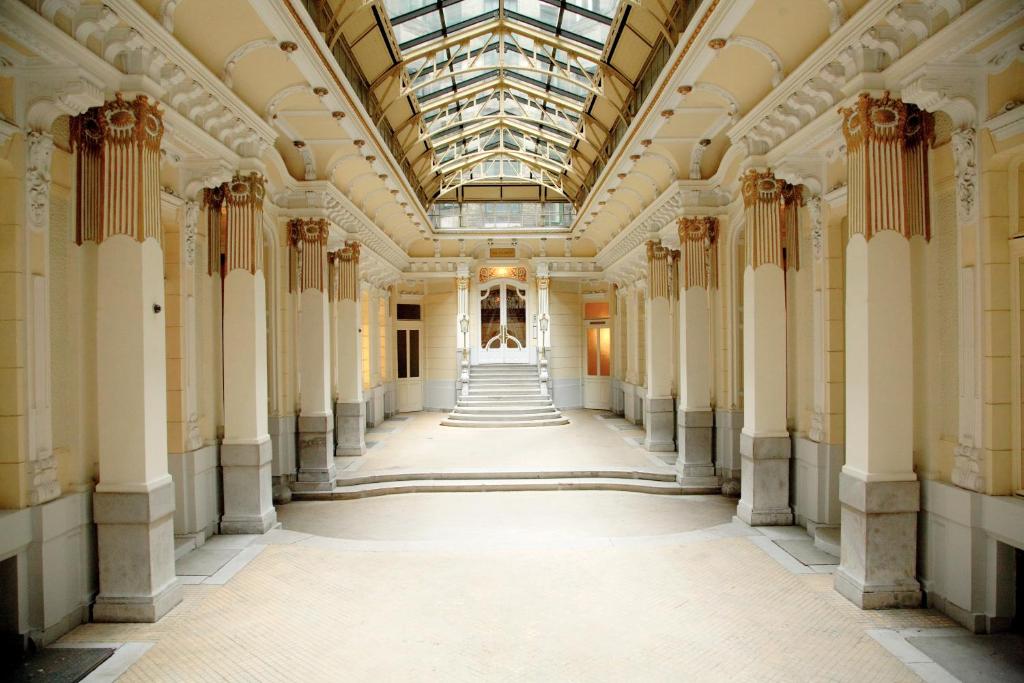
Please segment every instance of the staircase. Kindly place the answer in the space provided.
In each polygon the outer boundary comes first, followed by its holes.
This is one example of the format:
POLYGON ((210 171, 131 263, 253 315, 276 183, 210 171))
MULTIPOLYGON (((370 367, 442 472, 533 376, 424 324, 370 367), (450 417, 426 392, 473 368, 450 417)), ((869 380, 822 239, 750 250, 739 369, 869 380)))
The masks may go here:
POLYGON ((531 427, 565 425, 569 422, 554 406, 549 395, 541 394, 539 375, 535 365, 523 365, 498 364, 471 366, 468 396, 459 396, 456 407, 441 424, 445 426, 483 428, 531 427))

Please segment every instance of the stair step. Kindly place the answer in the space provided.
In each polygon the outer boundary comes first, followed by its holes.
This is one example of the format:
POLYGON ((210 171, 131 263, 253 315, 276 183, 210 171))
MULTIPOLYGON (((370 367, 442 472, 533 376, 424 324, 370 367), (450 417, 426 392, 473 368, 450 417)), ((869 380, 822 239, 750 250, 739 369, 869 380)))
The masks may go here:
POLYGON ((511 406, 502 404, 491 406, 469 406, 457 405, 452 414, 549 414, 558 412, 556 408, 551 404, 532 406, 511 406))
POLYGON ((596 478, 664 482, 676 482, 676 474, 673 469, 659 470, 641 469, 611 466, 593 469, 570 470, 553 468, 522 471, 506 471, 482 469, 461 469, 426 471, 405 469, 385 470, 361 474, 357 473, 338 476, 336 483, 338 487, 372 483, 424 481, 471 480, 534 480, 557 479, 592 479, 596 478))
POLYGON ((446 418, 441 424, 445 426, 477 428, 503 428, 526 427, 558 426, 568 424, 569 420, 563 416, 558 417, 560 418, 541 420, 497 421, 474 421, 446 418))
POLYGON ((447 419, 450 421, 477 421, 510 422, 541 421, 562 418, 559 412, 553 410, 544 413, 524 414, 499 413, 479 414, 452 412, 447 419))
POLYGON ((814 546, 819 549, 840 558, 841 532, 840 527, 836 526, 817 526, 814 531, 814 546))
MULTIPOLYGON (((553 478, 524 477, 519 479, 507 478, 476 478, 433 480, 412 480, 350 484, 336 487, 331 494, 319 494, 319 497, 337 499, 352 499, 406 493, 429 492, 473 492, 518 491, 589 490, 609 490, 672 495, 680 495, 685 492, 673 481, 658 481, 612 477, 575 477, 553 478)), ((313 496, 303 495, 303 499, 313 496)))

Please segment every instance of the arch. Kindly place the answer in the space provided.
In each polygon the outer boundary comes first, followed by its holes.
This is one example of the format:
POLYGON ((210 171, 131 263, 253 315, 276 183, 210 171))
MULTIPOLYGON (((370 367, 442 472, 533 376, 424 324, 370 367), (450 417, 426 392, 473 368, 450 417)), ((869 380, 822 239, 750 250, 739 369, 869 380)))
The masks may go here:
POLYGON ((248 55, 259 50, 269 48, 277 48, 279 43, 275 38, 263 38, 246 42, 239 46, 226 58, 221 75, 222 80, 228 88, 233 88, 233 73, 239 62, 248 55))

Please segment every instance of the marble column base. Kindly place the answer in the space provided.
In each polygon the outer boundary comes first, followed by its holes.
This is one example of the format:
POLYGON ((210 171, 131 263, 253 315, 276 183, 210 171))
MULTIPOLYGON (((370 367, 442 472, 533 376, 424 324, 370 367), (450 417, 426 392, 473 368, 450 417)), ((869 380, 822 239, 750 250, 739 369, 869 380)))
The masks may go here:
POLYGON ((714 415, 712 411, 693 411, 679 410, 677 414, 677 431, 678 457, 676 462, 677 482, 684 488, 704 489, 721 487, 721 481, 715 471, 712 449, 712 434, 714 415))
POLYGON ((98 557, 100 590, 92 610, 92 620, 99 622, 155 622, 181 601, 182 589, 175 574, 174 537, 173 519, 175 492, 169 476, 166 482, 147 492, 96 492, 93 496, 94 519, 97 527, 98 557))
POLYGON ((803 437, 795 437, 791 487, 793 491, 795 522, 810 529, 812 525, 817 526, 838 526, 840 522, 839 487, 839 475, 845 460, 845 450, 843 445, 816 442, 803 437))
POLYGON ((221 518, 220 529, 221 534, 263 534, 277 524, 276 511, 273 506, 272 483, 272 466, 273 452, 270 436, 255 444, 241 444, 221 443, 221 459, 224 501, 224 513, 221 518))
POLYGON ((663 452, 670 452, 675 450, 675 417, 674 398, 647 398, 647 411, 645 423, 645 433, 644 446, 648 451, 663 452))
POLYGON ((269 418, 268 423, 273 452, 272 475, 272 499, 274 504, 285 504, 291 501, 292 495, 290 486, 296 470, 296 417, 292 415, 276 415, 269 418))
POLYGON ((751 526, 768 526, 793 525, 793 515, 789 503, 791 441, 789 436, 769 437, 754 437, 742 432, 740 440, 741 465, 742 469, 740 484, 741 498, 737 507, 737 517, 751 526))
POLYGON ((920 506, 920 481, 886 481, 866 482, 842 472, 839 476, 839 495, 841 506, 841 556, 834 580, 836 590, 849 600, 863 609, 908 608, 920 606, 922 597, 920 585, 916 579, 917 519, 920 506))
POLYGON ((334 462, 333 415, 319 416, 303 416, 298 417, 299 437, 299 468, 296 482, 292 485, 295 492, 332 492, 336 482, 336 470, 334 462))
POLYGON ((723 490, 728 484, 730 489, 735 488, 733 495, 739 495, 739 481, 741 473, 740 438, 744 421, 743 410, 716 410, 714 421, 715 439, 714 439, 716 474, 723 480, 723 490))
POLYGON ((335 431, 337 438, 337 443, 335 451, 335 456, 360 456, 366 453, 365 437, 366 421, 365 409, 367 405, 362 401, 349 403, 335 402, 335 431))

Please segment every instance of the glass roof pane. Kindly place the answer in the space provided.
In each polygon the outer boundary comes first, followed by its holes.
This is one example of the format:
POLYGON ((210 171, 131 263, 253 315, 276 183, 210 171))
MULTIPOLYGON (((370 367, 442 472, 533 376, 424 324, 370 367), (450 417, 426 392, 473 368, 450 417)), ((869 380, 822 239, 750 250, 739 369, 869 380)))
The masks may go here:
POLYGON ((439 14, 435 11, 424 15, 414 17, 393 26, 396 39, 401 47, 413 40, 437 31, 441 29, 441 19, 439 14))
POLYGON ((384 4, 389 18, 394 18, 429 5, 436 5, 435 0, 384 0, 384 4))
POLYGON ((561 26, 562 30, 603 44, 607 37, 609 29, 608 25, 572 11, 568 7, 564 14, 561 26))
POLYGON ((494 11, 498 9, 498 0, 463 0, 460 2, 449 5, 444 8, 444 18, 446 25, 450 28, 458 24, 477 18, 494 11))
POLYGON ((553 33, 556 29, 558 23, 559 7, 551 5, 541 0, 505 0, 505 6, 506 10, 517 13, 525 17, 542 23, 548 25, 553 33))
POLYGON ((620 0, 567 0, 567 5, 571 7, 579 7, 594 13, 602 15, 609 19, 613 18, 620 0))

